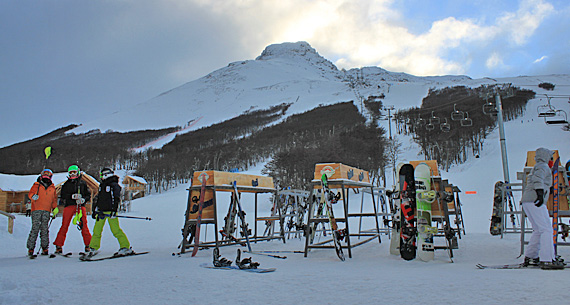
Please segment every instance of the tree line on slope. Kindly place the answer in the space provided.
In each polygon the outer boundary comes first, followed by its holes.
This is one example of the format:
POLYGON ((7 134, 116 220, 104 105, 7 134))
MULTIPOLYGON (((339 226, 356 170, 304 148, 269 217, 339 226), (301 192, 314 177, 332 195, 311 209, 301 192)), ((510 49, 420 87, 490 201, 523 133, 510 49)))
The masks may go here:
MULTIPOLYGON (((497 120, 496 116, 486 114, 482 109, 490 110, 495 98, 491 96, 484 98, 487 88, 483 87, 475 88, 469 88, 462 86, 458 86, 436 90, 432 89, 423 100, 421 106, 396 112, 395 117, 398 134, 412 135, 415 142, 419 144, 426 160, 436 160, 446 171, 452 164, 460 164, 466 161, 470 155, 478 156, 483 148, 484 140, 497 126, 497 120), (454 113, 463 112, 463 120, 452 120, 452 115, 454 113)), ((524 114, 528 100, 534 98, 535 92, 518 88, 513 88, 512 96, 502 98, 503 114, 503 120, 508 121, 516 119, 524 114)))

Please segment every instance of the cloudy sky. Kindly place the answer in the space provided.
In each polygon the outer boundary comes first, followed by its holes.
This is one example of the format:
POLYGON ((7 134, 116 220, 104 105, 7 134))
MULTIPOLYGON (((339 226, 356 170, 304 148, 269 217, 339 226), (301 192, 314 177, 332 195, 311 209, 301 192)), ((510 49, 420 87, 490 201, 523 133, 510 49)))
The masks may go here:
POLYGON ((464 74, 474 78, 563 73, 570 74, 570 1, 563 0, 284 0, 1 0, 0 5, 0 100, 2 107, 0 114, 0 147, 32 138, 71 123, 80 123, 130 105, 147 100, 163 92, 198 78, 235 61, 255 59, 268 44, 306 40, 322 55, 341 68, 379 66, 390 71, 422 75, 464 74))

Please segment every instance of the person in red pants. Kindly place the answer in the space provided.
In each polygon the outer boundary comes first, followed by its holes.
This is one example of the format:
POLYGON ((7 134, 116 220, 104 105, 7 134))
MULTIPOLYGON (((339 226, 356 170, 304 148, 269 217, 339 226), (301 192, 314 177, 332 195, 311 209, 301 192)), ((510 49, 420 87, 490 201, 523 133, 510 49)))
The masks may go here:
POLYGON ((85 202, 90 198, 91 194, 87 185, 86 182, 81 179, 81 171, 77 165, 71 165, 68 169, 68 179, 62 186, 60 194, 60 204, 64 205, 61 227, 54 242, 56 249, 55 254, 62 254, 67 232, 71 221, 72 223, 78 227, 82 235, 85 247, 85 251, 89 251, 89 246, 91 239, 91 234, 87 225, 87 214, 85 206, 85 202))

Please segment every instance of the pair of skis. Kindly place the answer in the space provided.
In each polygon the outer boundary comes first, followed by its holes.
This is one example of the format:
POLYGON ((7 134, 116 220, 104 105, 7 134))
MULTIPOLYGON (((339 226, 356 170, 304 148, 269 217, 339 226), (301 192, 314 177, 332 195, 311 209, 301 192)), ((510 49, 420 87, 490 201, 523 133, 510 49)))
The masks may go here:
POLYGON ((115 255, 103 257, 90 257, 87 255, 80 256, 80 258, 78 258, 82 261, 99 261, 111 259, 121 258, 125 257, 141 255, 148 254, 149 252, 147 251, 145 252, 134 252, 130 254, 124 255, 115 255))
POLYGON ((337 255, 341 261, 345 261, 345 257, 340 243, 341 235, 333 213, 332 202, 334 199, 338 200, 338 197, 333 194, 329 187, 328 182, 328 178, 325 173, 321 177, 322 192, 321 202, 320 206, 324 204, 331 229, 332 233, 331 233, 334 246, 337 255))
MULTIPOLYGON (((522 263, 518 263, 520 264, 515 264, 495 265, 486 265, 478 264, 475 266, 479 269, 540 269, 542 268, 538 265, 526 265, 526 266, 522 263)), ((564 266, 565 269, 570 267, 568 266, 564 266)))

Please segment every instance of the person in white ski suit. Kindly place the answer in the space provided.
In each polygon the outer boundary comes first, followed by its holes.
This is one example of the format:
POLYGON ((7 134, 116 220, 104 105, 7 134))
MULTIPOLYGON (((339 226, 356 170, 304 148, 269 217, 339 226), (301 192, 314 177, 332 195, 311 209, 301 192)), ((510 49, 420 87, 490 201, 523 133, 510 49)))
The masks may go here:
POLYGON ((533 231, 527 248, 525 252, 525 265, 531 261, 538 263, 542 266, 555 264, 556 260, 553 242, 553 228, 546 203, 548 199, 553 182, 552 172, 548 162, 551 161, 554 152, 545 148, 537 148, 535 158, 536 163, 527 178, 521 199, 521 203, 526 214, 532 226, 533 231))

